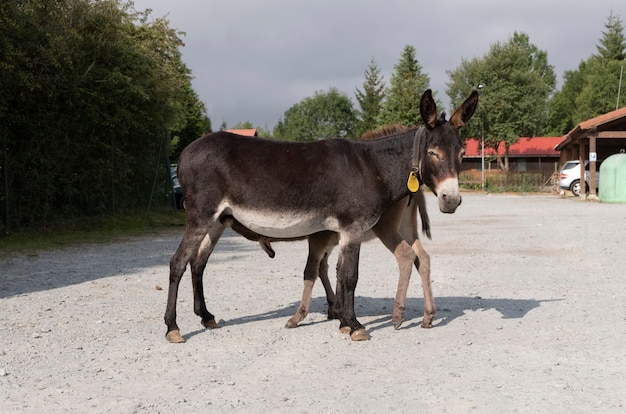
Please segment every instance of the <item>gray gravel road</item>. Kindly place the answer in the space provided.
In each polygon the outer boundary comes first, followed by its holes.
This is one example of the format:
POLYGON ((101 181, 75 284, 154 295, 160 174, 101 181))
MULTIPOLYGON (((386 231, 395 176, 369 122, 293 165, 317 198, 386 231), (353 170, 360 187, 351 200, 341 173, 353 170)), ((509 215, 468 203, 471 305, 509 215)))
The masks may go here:
POLYGON ((180 240, 182 230, 105 244, 92 244, 28 255, 0 256, 0 413, 82 412, 109 413, 205 413, 209 412, 282 413, 620 413, 626 411, 626 205, 611 205, 550 196, 464 194, 464 202, 453 216, 438 213, 433 195, 427 194, 434 238, 423 242, 432 259, 433 286, 438 312, 433 329, 421 329, 422 297, 418 276, 413 274, 404 326, 394 331, 390 318, 397 279, 395 259, 375 240, 362 247, 356 313, 371 335, 369 342, 354 342, 338 331, 338 322, 325 320, 325 297, 320 283, 315 286, 311 312, 299 329, 283 328, 300 298, 306 243, 275 243, 276 259, 270 259, 253 243, 227 232, 212 257, 205 273, 205 287, 209 308, 224 325, 221 330, 205 331, 193 313, 190 280, 187 274, 181 286, 178 319, 186 344, 167 344, 163 320, 169 260, 180 240))

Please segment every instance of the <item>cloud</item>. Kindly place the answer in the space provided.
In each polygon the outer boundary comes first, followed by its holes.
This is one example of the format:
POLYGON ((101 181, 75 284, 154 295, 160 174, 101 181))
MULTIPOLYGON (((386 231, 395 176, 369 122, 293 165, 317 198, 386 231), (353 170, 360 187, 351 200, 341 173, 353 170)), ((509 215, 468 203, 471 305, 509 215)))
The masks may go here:
POLYGON ((352 97, 356 88, 362 88, 363 73, 373 56, 387 82, 406 44, 416 47, 417 57, 439 98, 446 102, 446 71, 456 68, 463 58, 482 57, 494 42, 505 42, 516 31, 528 34, 531 42, 548 52, 549 63, 554 65, 559 81, 564 71, 576 69, 579 62, 594 53, 610 12, 626 18, 626 6, 615 0, 597 0, 593 2, 547 1, 528 0, 523 2, 502 0, 417 2, 409 0, 374 1, 370 0, 264 1, 249 0, 200 2, 189 0, 136 0, 135 7, 139 10, 152 8, 154 17, 168 16, 171 26, 185 32, 183 58, 194 74, 193 86, 207 106, 214 129, 224 121, 229 125, 248 120, 256 126, 272 128, 290 107, 318 91, 334 87, 352 97))

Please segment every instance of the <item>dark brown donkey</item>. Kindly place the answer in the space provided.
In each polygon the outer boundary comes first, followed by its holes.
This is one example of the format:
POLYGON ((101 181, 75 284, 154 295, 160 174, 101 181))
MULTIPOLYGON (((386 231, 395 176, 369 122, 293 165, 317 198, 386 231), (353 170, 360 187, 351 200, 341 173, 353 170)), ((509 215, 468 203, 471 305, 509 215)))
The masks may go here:
MULTIPOLYGON (((392 318, 394 326, 397 330, 401 325, 406 304, 407 291, 411 274, 410 267, 413 262, 421 277, 424 293, 424 312, 423 327, 431 327, 436 307, 430 290, 430 257, 422 247, 417 230, 417 212, 419 212, 422 225, 422 232, 430 239, 430 225, 422 185, 417 192, 406 197, 384 212, 378 223, 364 234, 363 242, 378 237, 393 254, 397 244, 394 236, 399 232, 404 239, 413 249, 416 259, 410 255, 402 255, 400 250, 395 254, 400 272, 400 276, 392 318)), ((287 322, 286 328, 295 328, 308 315, 314 283, 319 276, 325 290, 328 306, 328 319, 336 317, 334 311, 335 295, 328 276, 328 257, 339 242, 338 233, 324 231, 307 236, 309 252, 304 272, 304 286, 301 301, 295 313, 287 322)), ((224 220, 235 231, 252 241, 258 241, 261 247, 272 259, 276 254, 270 244, 275 241, 289 241, 300 240, 304 238, 290 239, 275 239, 256 234, 247 229, 231 217, 224 220)), ((361 139, 371 139, 384 136, 390 136, 411 131, 411 128, 399 124, 386 126, 374 131, 367 131, 361 139)))
MULTIPOLYGON (((479 96, 475 90, 447 122, 444 117, 438 118, 432 94, 428 89, 420 100, 420 114, 426 125, 417 131, 373 140, 358 140, 334 139, 303 143, 286 142, 239 136, 221 131, 200 138, 185 148, 179 160, 178 176, 186 201, 186 229, 182 240, 170 263, 168 300, 164 318, 167 326, 166 338, 171 342, 183 342, 176 320, 176 305, 179 285, 186 267, 190 262, 194 301, 194 312, 201 317, 202 325, 208 328, 217 326, 214 315, 207 310, 203 286, 203 273, 210 255, 227 225, 224 221, 230 216, 252 232, 271 238, 296 238, 324 231, 336 232, 339 236, 339 250, 337 270, 337 297, 335 308, 342 330, 349 330, 354 340, 368 339, 368 335, 356 317, 354 309, 354 294, 358 279, 358 261, 363 234, 378 223, 386 210, 410 194, 406 177, 412 172, 437 195, 440 211, 452 214, 462 201, 458 188, 458 178, 463 146, 457 131, 473 116, 479 96)), ((414 252, 398 233, 395 252, 405 251, 414 258, 414 252)))
MULTIPOLYGON (((420 188, 417 193, 406 197, 385 211, 377 224, 363 235, 363 242, 378 237, 383 243, 396 257, 400 271, 400 275, 392 318, 394 326, 397 330, 402 324, 411 269, 413 262, 421 277, 424 293, 424 318, 421 326, 431 328, 436 309, 430 286, 430 258, 418 239, 416 214, 418 210, 422 221, 422 230, 430 239, 430 231, 423 190, 420 188), (405 249, 394 250, 397 246, 395 235, 399 232, 413 250, 413 254, 407 254, 405 249)), ((328 306, 328 318, 333 319, 338 316, 333 312, 336 299, 328 275, 328 257, 339 242, 339 234, 329 231, 322 231, 306 237, 309 247, 309 252, 304 272, 304 287, 301 301, 295 313, 286 324, 286 328, 295 328, 308 314, 314 283, 318 276, 325 289, 328 306)), ((271 238, 259 235, 247 229, 230 216, 224 221, 236 232, 250 240, 259 242, 262 249, 272 258, 276 255, 270 243, 277 242, 301 240, 306 238, 271 238)))

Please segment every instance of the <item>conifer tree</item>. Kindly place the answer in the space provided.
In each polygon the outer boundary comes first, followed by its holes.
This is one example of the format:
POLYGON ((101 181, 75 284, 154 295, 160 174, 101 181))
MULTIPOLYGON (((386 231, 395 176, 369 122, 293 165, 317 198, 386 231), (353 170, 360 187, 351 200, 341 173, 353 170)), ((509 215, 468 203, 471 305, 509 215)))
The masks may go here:
POLYGON ((586 60, 581 61, 577 69, 572 71, 566 71, 564 75, 564 82, 561 90, 554 94, 550 102, 550 117, 547 130, 549 134, 557 135, 564 134, 580 122, 593 117, 613 110, 626 104, 626 96, 619 93, 620 87, 620 74, 625 63, 626 53, 626 41, 621 18, 611 12, 604 26, 606 30, 602 32, 602 36, 596 45, 597 53, 589 56, 586 60))
POLYGON ((359 136, 369 130, 375 129, 379 126, 377 123, 385 93, 385 84, 383 78, 380 73, 381 72, 376 62, 375 58, 372 57, 368 66, 364 73, 365 79, 362 92, 358 87, 355 92, 355 95, 360 107, 358 112, 359 122, 359 130, 357 131, 359 136))
POLYGON ((599 40, 600 44, 596 46, 598 52, 597 56, 602 60, 609 61, 623 61, 626 57, 625 51, 626 49, 626 42, 624 34, 624 28, 621 20, 619 16, 616 16, 611 12, 605 25, 606 31, 602 31, 603 37, 599 40))
POLYGON ((378 126, 398 123, 407 126, 415 125, 420 122, 420 114, 419 107, 421 94, 429 88, 430 80, 428 75, 422 73, 422 67, 416 59, 416 49, 412 46, 406 45, 403 50, 401 58, 394 67, 394 72, 391 77, 390 82, 390 87, 385 90, 385 100, 382 105, 378 120, 378 126))

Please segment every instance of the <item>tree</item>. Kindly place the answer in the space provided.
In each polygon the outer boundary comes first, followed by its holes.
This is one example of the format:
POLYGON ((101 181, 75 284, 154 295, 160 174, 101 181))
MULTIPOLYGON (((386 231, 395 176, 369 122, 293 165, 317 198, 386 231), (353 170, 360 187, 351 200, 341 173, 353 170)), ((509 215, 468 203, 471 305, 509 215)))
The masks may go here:
POLYGON ((287 110, 284 114, 284 119, 279 121, 274 130, 274 137, 285 140, 306 141, 338 137, 354 136, 357 120, 352 102, 346 94, 340 92, 335 88, 330 88, 328 92, 316 91, 313 97, 307 97, 287 110))
POLYGON ((169 27, 169 21, 161 18, 149 21, 149 12, 137 12, 131 4, 116 0, 26 0, 17 2, 0 2, 0 58, 0 124, 4 134, 3 153, 9 155, 0 160, 3 177, 0 211, 9 210, 13 227, 44 224, 62 217, 114 212, 118 209, 147 206, 152 195, 163 200, 169 190, 169 168, 159 168, 162 186, 154 188, 156 162, 164 156, 164 132, 181 127, 185 122, 191 75, 181 58, 181 33, 169 27))
POLYGON ((585 78, 585 84, 580 93, 576 98, 575 103, 576 110, 573 112, 574 126, 578 123, 601 114, 609 112, 614 110, 621 105, 626 104, 626 100, 622 93, 619 103, 617 101, 619 84, 620 80, 620 72, 624 65, 624 61, 602 61, 595 58, 591 58, 588 63, 589 71, 585 78))
POLYGON ((470 61, 464 60, 459 68, 449 72, 451 81, 447 86, 447 92, 454 106, 459 105, 461 96, 467 96, 469 90, 483 84, 483 92, 480 98, 479 118, 484 125, 474 123, 473 132, 477 131, 476 127, 484 129, 485 145, 496 149, 504 141, 504 159, 497 158, 501 169, 508 170, 508 151, 511 145, 516 142, 523 136, 534 136, 540 134, 547 119, 547 106, 548 100, 554 90, 556 82, 553 66, 548 64, 547 53, 530 42, 526 34, 516 32, 506 43, 497 42, 491 45, 490 51, 482 58, 470 61))
POLYGON ((206 108, 203 102, 198 97, 196 92, 191 87, 190 82, 185 88, 186 93, 184 104, 185 116, 180 125, 171 130, 170 135, 170 158, 171 162, 177 162, 181 152, 188 145, 199 137, 207 133, 211 132, 211 122, 206 113, 206 108))
MULTIPOLYGON (((605 25, 606 31, 602 32, 603 36, 597 46, 598 54, 590 57, 587 63, 588 69, 585 73, 585 84, 576 99, 576 111, 574 112, 575 120, 579 122, 613 110, 620 104, 617 100, 620 77, 620 74, 625 62, 626 52, 626 40, 624 36, 624 29, 620 17, 615 15, 611 12, 605 25)), ((621 102, 626 102, 623 98, 621 102)))
POLYGON ((363 91, 356 89, 355 94, 360 107, 360 111, 358 111, 359 125, 357 135, 360 136, 365 132, 369 130, 373 130, 380 126, 378 120, 385 94, 385 83, 375 60, 373 57, 364 73, 365 79, 363 86, 363 91))
POLYGON ((562 89, 553 96, 550 103, 549 131, 556 135, 565 134, 580 122, 615 109, 626 104, 626 96, 622 95, 617 103, 617 99, 621 72, 626 54, 626 40, 624 36, 624 29, 620 17, 611 13, 605 24, 606 31, 602 32, 603 36, 596 47, 598 52, 580 63, 576 71, 565 71, 562 89))
POLYGON ((624 28, 621 19, 619 15, 614 16, 612 11, 605 24, 606 31, 602 31, 603 37, 599 40, 600 44, 596 46, 598 52, 597 57, 604 61, 623 61, 626 57, 625 53, 626 45, 626 40, 624 34, 624 28))
POLYGON ((549 116, 545 131, 546 135, 558 136, 564 135, 572 129, 578 122, 575 122, 576 104, 577 98, 585 87, 586 82, 587 62, 581 61, 577 70, 567 71, 564 72, 564 82, 562 88, 553 95, 549 102, 549 116))
POLYGON ((416 58, 416 52, 414 46, 406 45, 398 62, 394 67, 394 72, 390 79, 390 87, 384 91, 385 99, 382 105, 377 122, 378 126, 398 123, 407 126, 415 125, 420 122, 420 113, 419 106, 422 93, 429 88, 430 80, 428 75, 422 73, 422 68, 416 58))
POLYGON ((254 129, 252 122, 248 121, 243 121, 245 122, 240 122, 233 125, 232 127, 228 128, 229 129, 254 129))
POLYGON ((460 130, 460 134, 462 138, 481 136, 483 132, 482 125, 484 121, 484 91, 486 75, 488 74, 484 57, 480 58, 475 57, 471 59, 462 58, 460 65, 456 69, 447 71, 450 80, 446 84, 446 93, 450 99, 451 112, 458 107, 474 89, 479 89, 480 93, 478 111, 469 123, 460 130))

